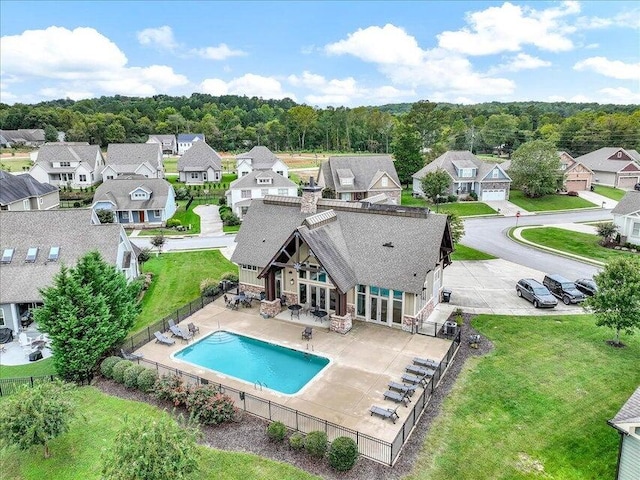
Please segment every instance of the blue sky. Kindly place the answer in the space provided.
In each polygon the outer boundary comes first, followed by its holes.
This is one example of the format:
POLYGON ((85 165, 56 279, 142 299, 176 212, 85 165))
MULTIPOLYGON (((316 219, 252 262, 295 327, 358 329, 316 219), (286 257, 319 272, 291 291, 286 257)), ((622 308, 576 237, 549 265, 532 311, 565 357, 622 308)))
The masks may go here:
POLYGON ((194 92, 285 98, 319 107, 373 105, 421 100, 473 103, 489 101, 593 101, 601 103, 640 104, 640 3, 635 1, 501 2, 468 1, 436 2, 290 2, 154 2, 150 1, 46 2, 1 0, 0 5, 0 101, 29 103, 58 98, 78 99, 117 94, 143 97, 156 94, 189 95, 194 92))

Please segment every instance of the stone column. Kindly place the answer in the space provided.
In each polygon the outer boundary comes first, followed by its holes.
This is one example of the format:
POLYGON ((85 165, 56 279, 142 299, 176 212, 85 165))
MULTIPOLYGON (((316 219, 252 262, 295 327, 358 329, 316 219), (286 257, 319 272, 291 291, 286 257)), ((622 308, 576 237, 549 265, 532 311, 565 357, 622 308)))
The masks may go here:
POLYGON ((339 316, 335 314, 330 316, 330 330, 338 333, 345 334, 351 330, 352 326, 352 319, 351 314, 347 313, 347 314, 343 316, 339 316))
POLYGON ((282 309, 280 299, 270 300, 261 300, 260 309, 260 313, 263 317, 267 318, 271 318, 276 316, 282 309))

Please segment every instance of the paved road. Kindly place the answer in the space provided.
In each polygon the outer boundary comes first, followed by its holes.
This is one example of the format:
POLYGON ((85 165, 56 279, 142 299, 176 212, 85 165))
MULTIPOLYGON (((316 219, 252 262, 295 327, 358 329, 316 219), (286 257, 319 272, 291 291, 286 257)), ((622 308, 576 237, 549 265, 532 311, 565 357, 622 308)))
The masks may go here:
MULTIPOLYGON (((235 235, 222 235, 220 236, 196 237, 172 238, 168 238, 163 248, 164 252, 185 250, 189 250, 211 248, 223 248, 233 246, 235 241, 235 235)), ((131 242, 141 248, 153 248, 150 242, 150 237, 130 237, 131 242)))
MULTIPOLYGON (((512 217, 485 218, 470 218, 464 221, 465 229, 465 235, 460 242, 465 245, 491 254, 509 261, 531 268, 545 272, 560 273, 570 279, 592 276, 599 271, 598 267, 548 253, 518 243, 505 236, 508 229, 516 225, 516 219, 512 217)), ((611 211, 606 209, 601 210, 575 211, 565 213, 547 214, 523 217, 518 218, 518 226, 531 225, 548 225, 573 222, 612 220, 611 211)))

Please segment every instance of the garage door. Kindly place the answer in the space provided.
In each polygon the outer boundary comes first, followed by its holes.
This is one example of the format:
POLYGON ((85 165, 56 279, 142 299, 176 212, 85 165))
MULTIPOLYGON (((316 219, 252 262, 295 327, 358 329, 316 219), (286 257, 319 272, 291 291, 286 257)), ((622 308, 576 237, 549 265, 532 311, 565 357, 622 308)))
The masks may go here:
POLYGON ((506 199, 506 190, 502 189, 489 189, 487 190, 483 190, 481 200, 484 201, 498 201, 506 199))
POLYGON ((636 183, 640 182, 640 179, 637 177, 619 177, 618 182, 618 188, 627 189, 632 189, 636 183))
POLYGON ((572 181, 567 181, 565 187, 567 191, 582 191, 587 189, 587 180, 570 180, 572 181))

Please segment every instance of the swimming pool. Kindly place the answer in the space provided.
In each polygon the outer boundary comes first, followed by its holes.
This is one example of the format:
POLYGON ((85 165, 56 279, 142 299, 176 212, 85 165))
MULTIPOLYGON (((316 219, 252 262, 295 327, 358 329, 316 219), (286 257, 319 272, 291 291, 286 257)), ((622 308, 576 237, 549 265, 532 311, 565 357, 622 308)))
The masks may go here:
POLYGON ((286 394, 295 394, 329 363, 329 359, 306 352, 284 347, 249 337, 222 330, 209 335, 176 353, 174 358, 205 368, 213 370, 254 384, 260 382, 268 388, 286 394))

